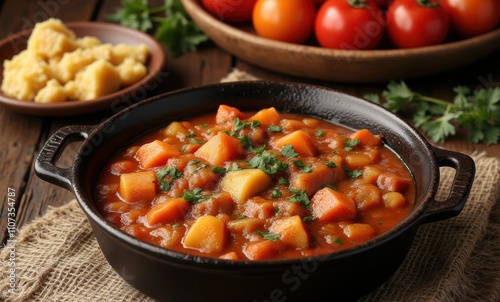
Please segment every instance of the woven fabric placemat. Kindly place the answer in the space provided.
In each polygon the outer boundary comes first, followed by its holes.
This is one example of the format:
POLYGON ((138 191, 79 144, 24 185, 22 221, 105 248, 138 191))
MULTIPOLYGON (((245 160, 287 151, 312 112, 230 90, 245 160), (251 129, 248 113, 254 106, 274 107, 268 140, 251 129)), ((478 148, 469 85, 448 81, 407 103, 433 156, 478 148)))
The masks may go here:
MULTIPOLYGON (((500 301, 500 204, 499 200, 500 186, 500 158, 474 154, 473 158, 476 164, 476 178, 469 197, 461 214, 453 218, 421 226, 414 240, 412 247, 400 268, 382 286, 358 301, 486 301, 500 301)), ((104 258, 85 216, 76 201, 72 200, 60 207, 50 209, 42 216, 19 230, 15 244, 15 273, 16 293, 9 292, 11 278, 7 264, 12 255, 9 245, 1 249, 0 258, 3 267, 0 273, 0 301, 155 301, 130 286, 114 271, 104 258)), ((448 194, 453 180, 454 170, 441 167, 441 181, 437 199, 444 199, 448 194)), ((235 69, 224 81, 249 80, 256 78, 235 69)))

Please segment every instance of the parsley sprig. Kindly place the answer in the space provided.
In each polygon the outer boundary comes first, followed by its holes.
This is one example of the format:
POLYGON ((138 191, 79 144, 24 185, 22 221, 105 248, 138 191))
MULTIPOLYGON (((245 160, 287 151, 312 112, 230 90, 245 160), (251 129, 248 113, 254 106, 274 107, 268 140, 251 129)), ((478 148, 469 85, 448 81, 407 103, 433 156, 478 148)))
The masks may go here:
POLYGON ((166 47, 173 56, 177 56, 187 52, 195 51, 198 45, 208 40, 208 38, 192 20, 184 9, 180 0, 165 0, 164 5, 157 7, 150 7, 147 0, 122 0, 122 7, 118 9, 115 13, 107 16, 109 20, 120 23, 121 25, 136 29, 145 32, 152 29, 154 23, 160 24, 154 33, 155 38, 166 47), (163 14, 163 16, 158 16, 158 14, 163 14))
POLYGON ((159 182, 159 186, 161 191, 167 191, 171 189, 171 185, 173 181, 181 177, 182 173, 174 166, 175 167, 166 167, 156 172, 156 176, 159 182))
POLYGON ((459 129, 467 131, 467 139, 474 143, 483 143, 488 145, 497 144, 500 140, 500 87, 484 88, 473 91, 464 86, 458 86, 453 89, 455 96, 452 102, 447 101, 420 94, 410 89, 404 81, 398 82, 393 82, 388 83, 387 90, 382 91, 383 103, 379 95, 369 94, 364 97, 387 108, 396 113, 413 112, 412 120, 415 126, 425 132, 433 142, 441 142, 456 134, 459 129))

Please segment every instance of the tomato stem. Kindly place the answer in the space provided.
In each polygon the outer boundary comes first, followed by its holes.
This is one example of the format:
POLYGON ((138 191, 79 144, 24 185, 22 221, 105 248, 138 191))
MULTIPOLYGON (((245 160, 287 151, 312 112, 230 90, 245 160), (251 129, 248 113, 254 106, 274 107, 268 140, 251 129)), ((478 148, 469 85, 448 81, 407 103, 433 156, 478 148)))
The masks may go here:
POLYGON ((437 7, 441 5, 441 1, 425 0, 417 0, 417 3, 421 6, 426 7, 433 8, 437 7))
POLYGON ((347 0, 347 2, 351 7, 356 8, 362 8, 369 9, 371 8, 367 5, 367 1, 365 0, 347 0))

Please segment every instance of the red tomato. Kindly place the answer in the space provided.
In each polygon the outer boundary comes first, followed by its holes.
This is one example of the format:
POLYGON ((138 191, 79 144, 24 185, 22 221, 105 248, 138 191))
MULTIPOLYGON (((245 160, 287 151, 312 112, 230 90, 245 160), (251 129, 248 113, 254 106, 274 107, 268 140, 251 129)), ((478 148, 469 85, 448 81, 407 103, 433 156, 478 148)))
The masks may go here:
POLYGON ((450 15, 452 28, 456 34, 462 37, 471 37, 485 33, 495 28, 500 21, 500 0, 444 0, 443 5, 450 15))
POLYGON ((428 46, 438 44, 443 42, 448 32, 450 22, 448 13, 440 3, 440 0, 395 0, 390 5, 387 12, 387 30, 390 38, 394 45, 400 48, 407 48, 428 46))
POLYGON ((252 17, 253 25, 258 35, 270 39, 293 43, 304 43, 311 35, 313 31, 315 12, 315 5, 313 1, 309 0, 258 0, 255 5, 252 17))
POLYGON ((223 21, 230 22, 243 22, 251 20, 253 8, 257 0, 201 0, 206 10, 223 21))
POLYGON ((315 34, 318 42, 322 47, 336 49, 373 49, 377 47, 380 42, 384 32, 384 24, 382 12, 372 1, 367 2, 358 0, 328 0, 320 7, 315 20, 315 34))

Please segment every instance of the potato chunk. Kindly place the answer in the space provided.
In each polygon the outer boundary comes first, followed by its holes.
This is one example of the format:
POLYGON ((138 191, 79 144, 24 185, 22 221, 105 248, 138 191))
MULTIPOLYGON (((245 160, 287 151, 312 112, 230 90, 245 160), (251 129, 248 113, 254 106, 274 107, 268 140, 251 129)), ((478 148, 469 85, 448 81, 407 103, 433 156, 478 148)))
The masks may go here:
POLYGON ((198 218, 188 231, 183 240, 183 246, 186 248, 194 249, 204 253, 217 253, 222 251, 226 242, 226 229, 224 221, 214 216, 208 215, 206 216, 202 216, 198 218))
POLYGON ((121 84, 119 72, 109 62, 102 60, 97 60, 88 66, 82 71, 77 74, 74 82, 72 81, 68 82, 70 94, 71 98, 82 100, 90 100, 117 91, 121 84))
POLYGON ((146 75, 147 71, 145 65, 142 64, 132 59, 126 58, 121 64, 116 67, 119 73, 122 85, 127 86, 131 85, 141 79, 146 75))
POLYGON ((280 236, 280 240, 285 244, 293 247, 299 249, 304 249, 309 247, 309 238, 304 224, 299 215, 293 216, 280 219, 274 221, 268 230, 272 233, 279 234, 280 236))
POLYGON ((39 91, 35 97, 34 101, 37 103, 51 103, 66 102, 66 92, 63 86, 62 87, 56 79, 52 79, 48 81, 46 86, 39 91))
POLYGON ((261 170, 259 169, 245 169, 243 170, 231 171, 226 174, 222 180, 221 187, 224 191, 228 192, 231 196, 237 203, 241 203, 260 192, 266 190, 271 183, 271 177, 261 170))
POLYGON ((58 19, 50 19, 46 21, 36 24, 28 41, 27 50, 45 59, 53 58, 61 56, 66 52, 75 50, 77 47, 75 34, 70 30, 58 19))
POLYGON ((51 77, 51 70, 49 65, 39 57, 32 54, 26 51, 22 51, 11 59, 4 61, 4 67, 3 80, 1 88, 4 93, 9 96, 24 101, 32 101, 38 92, 44 87, 51 77))

